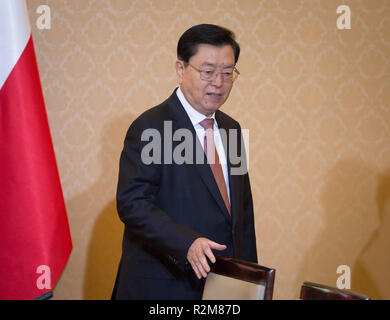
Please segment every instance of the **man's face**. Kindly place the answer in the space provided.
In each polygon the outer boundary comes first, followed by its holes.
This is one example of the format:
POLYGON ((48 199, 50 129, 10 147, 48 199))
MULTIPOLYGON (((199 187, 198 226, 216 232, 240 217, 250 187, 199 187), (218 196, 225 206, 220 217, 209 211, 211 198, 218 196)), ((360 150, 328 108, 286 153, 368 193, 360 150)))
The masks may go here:
MULTIPOLYGON (((225 82, 220 74, 212 81, 201 80, 199 72, 190 66, 185 67, 183 62, 179 60, 176 63, 176 69, 179 82, 182 91, 187 100, 197 111, 207 116, 212 114, 221 107, 228 97, 232 88, 232 82, 225 82)), ((233 49, 230 45, 220 47, 204 44, 198 46, 197 53, 190 58, 189 63, 196 68, 203 70, 215 69, 219 72, 226 70, 232 70, 234 66, 235 60, 233 49)))

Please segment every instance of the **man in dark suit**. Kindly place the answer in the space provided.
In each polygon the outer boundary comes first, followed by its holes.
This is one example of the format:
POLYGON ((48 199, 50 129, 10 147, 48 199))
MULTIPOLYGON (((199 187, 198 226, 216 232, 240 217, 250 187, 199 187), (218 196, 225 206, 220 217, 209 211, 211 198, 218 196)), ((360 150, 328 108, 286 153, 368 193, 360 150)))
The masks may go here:
POLYGON ((118 213, 125 226, 121 259, 112 298, 117 299, 200 299, 207 274, 210 270, 209 264, 215 262, 215 254, 256 262, 257 257, 252 196, 242 143, 242 133, 238 122, 219 110, 228 97, 238 72, 235 66, 239 56, 240 48, 231 31, 215 25, 197 25, 186 31, 178 42, 176 68, 179 86, 168 99, 159 105, 146 111, 132 123, 127 133, 120 161, 117 201, 118 213))

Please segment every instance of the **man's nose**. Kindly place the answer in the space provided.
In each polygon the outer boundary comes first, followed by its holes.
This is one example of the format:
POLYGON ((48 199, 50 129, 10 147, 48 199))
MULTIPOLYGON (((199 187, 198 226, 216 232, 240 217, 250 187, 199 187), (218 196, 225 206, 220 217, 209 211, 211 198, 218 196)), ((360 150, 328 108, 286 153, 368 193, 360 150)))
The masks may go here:
POLYGON ((218 87, 221 87, 224 81, 223 82, 223 77, 222 73, 217 73, 215 77, 212 82, 212 84, 218 87))

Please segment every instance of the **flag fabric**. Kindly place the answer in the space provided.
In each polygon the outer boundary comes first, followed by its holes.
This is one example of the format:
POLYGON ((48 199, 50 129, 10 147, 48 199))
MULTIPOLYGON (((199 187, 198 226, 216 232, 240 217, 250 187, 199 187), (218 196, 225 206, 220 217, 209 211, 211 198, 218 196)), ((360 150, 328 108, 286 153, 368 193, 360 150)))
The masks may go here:
POLYGON ((52 290, 64 268, 72 250, 72 244, 63 195, 46 113, 26 5, 25 0, 0 0, 0 7, 0 299, 34 299, 52 290))

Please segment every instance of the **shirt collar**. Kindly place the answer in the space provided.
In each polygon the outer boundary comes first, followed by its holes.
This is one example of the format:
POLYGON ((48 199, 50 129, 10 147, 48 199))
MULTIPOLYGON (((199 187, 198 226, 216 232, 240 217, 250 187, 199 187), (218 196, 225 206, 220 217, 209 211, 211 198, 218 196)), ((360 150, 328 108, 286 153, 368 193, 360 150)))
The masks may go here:
POLYGON ((182 92, 180 87, 179 87, 176 92, 178 98, 183 106, 189 117, 193 125, 193 126, 197 125, 202 121, 207 118, 211 118, 214 119, 214 124, 216 124, 215 116, 214 112, 210 117, 206 117, 205 115, 201 113, 191 106, 191 105, 187 100, 182 92))

